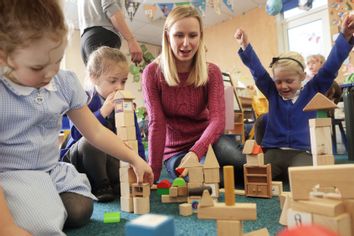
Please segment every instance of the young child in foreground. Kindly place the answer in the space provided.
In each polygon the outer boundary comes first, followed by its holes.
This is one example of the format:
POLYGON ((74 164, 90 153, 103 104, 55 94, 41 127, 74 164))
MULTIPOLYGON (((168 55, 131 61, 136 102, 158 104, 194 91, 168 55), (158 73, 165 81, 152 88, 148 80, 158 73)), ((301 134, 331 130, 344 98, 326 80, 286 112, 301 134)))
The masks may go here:
MULTIPOLYGON (((114 117, 115 113, 114 108, 115 106, 114 97, 117 90, 124 90, 129 72, 129 65, 126 57, 119 49, 102 46, 90 54, 87 65, 87 74, 88 90, 85 92, 90 96, 88 106, 99 122, 116 134, 117 131, 114 117)), ((113 201, 115 197, 119 194, 120 189, 119 172, 119 161, 89 143, 87 139, 83 137, 78 129, 70 121, 71 130, 69 139, 65 148, 61 150, 63 160, 70 162, 76 167, 79 172, 87 174, 89 180, 92 187, 92 192, 100 202, 106 202, 113 201)), ((145 160, 145 152, 140 133, 140 131, 135 113, 134 112, 136 137, 138 145, 139 156, 145 160)))
POLYGON ((64 22, 64 16, 57 1, 31 0, 16 0, 12 1, 0 0, 0 65, 1 69, 0 80, 0 109, 2 113, 0 117, 0 235, 65 235, 62 231, 64 224, 68 227, 77 227, 86 224, 90 219, 93 209, 93 196, 86 175, 78 173, 74 166, 68 163, 58 161, 59 157, 57 142, 60 129, 62 115, 66 114, 90 143, 114 157, 130 163, 136 174, 139 183, 144 181, 152 183, 153 179, 152 171, 145 161, 130 149, 113 133, 100 124, 86 105, 87 97, 74 73, 59 70, 60 63, 63 57, 65 48, 67 44, 67 29, 64 22))
POLYGON ((289 166, 312 165, 312 160, 310 152, 310 140, 308 120, 315 117, 315 112, 302 112, 305 105, 312 99, 315 94, 319 92, 324 94, 330 87, 333 81, 336 77, 338 71, 343 62, 347 57, 353 46, 354 20, 354 15, 346 17, 343 22, 341 32, 335 43, 327 60, 315 76, 303 88, 301 83, 305 78, 305 65, 303 57, 299 53, 293 52, 286 52, 273 59, 270 65, 272 69, 273 79, 268 73, 262 65, 249 42, 246 33, 241 29, 237 29, 234 36, 241 47, 239 53, 242 61, 250 70, 255 80, 256 85, 269 101, 269 107, 268 120, 261 145, 265 150, 265 163, 272 163, 272 174, 274 179, 287 179, 288 174, 287 171, 289 166))

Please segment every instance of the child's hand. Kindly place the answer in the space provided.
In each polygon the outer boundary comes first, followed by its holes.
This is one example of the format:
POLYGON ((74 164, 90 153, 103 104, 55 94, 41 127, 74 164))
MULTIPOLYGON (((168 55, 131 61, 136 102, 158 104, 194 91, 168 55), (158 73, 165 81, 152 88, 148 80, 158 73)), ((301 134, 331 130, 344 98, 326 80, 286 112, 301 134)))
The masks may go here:
POLYGON ((101 115, 105 118, 111 114, 114 110, 115 105, 114 101, 114 97, 116 92, 112 92, 114 93, 109 94, 103 104, 100 110, 101 115))
POLYGON ((239 43, 241 48, 244 50, 245 50, 249 43, 248 38, 245 32, 241 29, 237 29, 234 35, 234 37, 238 43, 239 43))
POLYGON ((346 16, 342 23, 341 31, 346 39, 347 39, 347 41, 351 40, 351 39, 354 35, 354 15, 352 14, 346 16))
POLYGON ((14 224, 9 224, 2 227, 0 227, 0 235, 15 236, 31 236, 31 234, 23 229, 14 224))
POLYGON ((153 184, 154 176, 151 168, 143 159, 138 156, 135 159, 134 157, 134 162, 131 164, 136 175, 138 184, 139 183, 148 183, 151 185, 153 184))

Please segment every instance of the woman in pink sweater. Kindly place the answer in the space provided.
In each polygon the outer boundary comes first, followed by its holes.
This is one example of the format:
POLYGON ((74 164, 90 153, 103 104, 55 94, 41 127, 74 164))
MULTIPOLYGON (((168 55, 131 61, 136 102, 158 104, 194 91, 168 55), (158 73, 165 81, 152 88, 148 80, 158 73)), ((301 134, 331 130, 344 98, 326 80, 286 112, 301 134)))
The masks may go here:
POLYGON ((203 38, 202 22, 197 10, 190 6, 177 6, 169 14, 165 22, 162 43, 162 51, 159 57, 145 68, 143 75, 143 89, 149 121, 148 143, 149 149, 149 162, 154 172, 155 182, 159 179, 163 162, 171 178, 177 178, 175 168, 188 158, 197 157, 202 164, 209 144, 212 144, 220 165, 233 165, 238 168, 236 173, 242 174, 242 166, 244 162, 244 158, 234 141, 223 136, 225 121, 225 106, 223 81, 220 69, 214 64, 206 62, 205 49, 203 38))

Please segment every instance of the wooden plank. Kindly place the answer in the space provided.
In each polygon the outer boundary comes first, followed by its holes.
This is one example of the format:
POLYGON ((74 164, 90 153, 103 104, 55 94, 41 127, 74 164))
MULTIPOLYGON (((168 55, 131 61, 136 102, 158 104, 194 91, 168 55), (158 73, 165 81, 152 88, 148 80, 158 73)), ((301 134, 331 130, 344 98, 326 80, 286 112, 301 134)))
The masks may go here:
POLYGON ((331 187, 335 186, 341 192, 342 198, 347 199, 354 198, 354 164, 344 164, 340 165, 337 165, 296 167, 290 167, 289 169, 290 189, 291 187, 292 196, 294 200, 305 200, 309 199, 309 194, 315 186, 319 184, 321 188, 322 187, 331 187))
POLYGON ((254 203, 236 203, 236 204, 232 206, 228 206, 223 203, 215 203, 213 207, 206 207, 198 208, 198 218, 201 219, 206 219, 229 220, 256 220, 257 215, 256 212, 256 204, 254 203))

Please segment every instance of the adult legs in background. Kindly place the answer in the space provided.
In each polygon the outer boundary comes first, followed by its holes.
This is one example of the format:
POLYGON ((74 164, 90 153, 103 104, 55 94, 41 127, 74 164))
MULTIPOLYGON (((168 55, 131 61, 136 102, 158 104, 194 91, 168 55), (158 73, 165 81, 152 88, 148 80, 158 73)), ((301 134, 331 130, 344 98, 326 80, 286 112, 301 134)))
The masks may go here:
POLYGON ((285 182, 289 182, 288 173, 288 167, 295 166, 307 166, 312 165, 312 155, 304 151, 296 150, 271 149, 266 149, 264 156, 264 160, 265 164, 271 163, 272 175, 272 179, 281 181, 285 182))
POLYGON ((98 27, 93 27, 86 29, 81 37, 81 55, 83 60, 86 66, 88 59, 89 55, 100 46, 106 46, 119 49, 121 46, 121 41, 120 37, 116 34, 102 27, 96 26, 98 27))
POLYGON ((221 179, 220 180, 220 185, 223 186, 223 177, 222 172, 223 166, 230 165, 234 166, 235 178, 235 185, 238 187, 243 187, 244 185, 243 166, 246 162, 246 156, 242 152, 240 145, 236 143, 233 138, 225 135, 222 135, 217 141, 217 142, 213 144, 213 149, 214 151, 220 166, 221 179))
POLYGON ((63 159, 69 159, 71 163, 75 166, 80 173, 85 173, 88 177, 89 180, 92 187, 92 193, 97 197, 98 201, 104 202, 113 201, 115 197, 112 189, 111 180, 113 185, 117 184, 119 181, 119 161, 111 157, 90 144, 83 136, 79 141, 72 146, 63 159))

